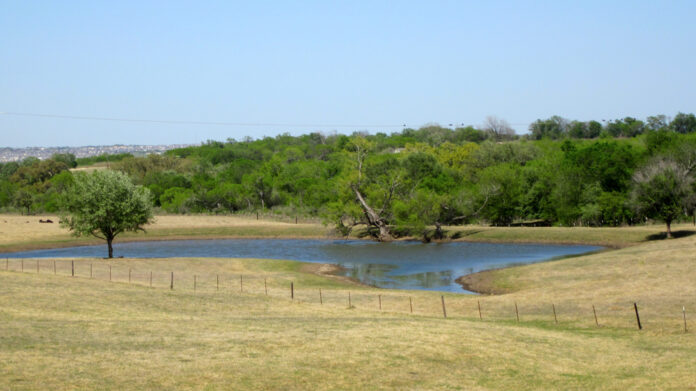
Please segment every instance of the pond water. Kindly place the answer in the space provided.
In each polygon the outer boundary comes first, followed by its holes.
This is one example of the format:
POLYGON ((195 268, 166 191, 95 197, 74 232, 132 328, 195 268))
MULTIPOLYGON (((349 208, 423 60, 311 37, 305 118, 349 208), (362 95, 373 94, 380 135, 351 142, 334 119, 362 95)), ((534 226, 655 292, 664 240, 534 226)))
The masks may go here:
MULTIPOLYGON (((520 264, 539 262, 563 256, 581 254, 598 250, 602 247, 581 245, 514 244, 471 243, 465 242, 434 243, 406 242, 379 243, 370 241, 330 240, 233 239, 229 240, 189 240, 118 243, 114 245, 115 256, 142 258, 195 257, 223 257, 283 259, 309 262, 338 264, 345 268, 343 275, 352 277, 364 283, 384 288, 432 290, 458 292, 467 292, 454 280, 458 277, 479 271, 520 264)), ((104 257, 106 252, 106 245, 101 245, 0 254, 1 258, 56 257, 104 257)))

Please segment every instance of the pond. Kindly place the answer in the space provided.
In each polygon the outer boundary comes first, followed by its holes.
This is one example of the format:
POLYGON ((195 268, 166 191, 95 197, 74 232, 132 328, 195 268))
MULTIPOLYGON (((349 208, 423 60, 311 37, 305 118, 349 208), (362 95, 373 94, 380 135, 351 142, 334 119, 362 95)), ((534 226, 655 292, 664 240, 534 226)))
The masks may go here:
MULTIPOLYGON (((354 240, 324 240, 232 239, 228 240, 189 240, 118 243, 114 245, 114 253, 119 256, 138 258, 201 257, 262 258, 295 260, 307 262, 337 264, 344 267, 343 275, 352 277, 364 283, 384 288, 432 290, 455 292, 467 292, 454 279, 475 272, 514 265, 538 262, 564 256, 581 254, 596 251, 602 247, 582 245, 508 244, 456 242, 440 243, 401 242, 383 243, 354 240)), ((0 254, 1 258, 58 257, 104 257, 107 246, 101 245, 0 254)))

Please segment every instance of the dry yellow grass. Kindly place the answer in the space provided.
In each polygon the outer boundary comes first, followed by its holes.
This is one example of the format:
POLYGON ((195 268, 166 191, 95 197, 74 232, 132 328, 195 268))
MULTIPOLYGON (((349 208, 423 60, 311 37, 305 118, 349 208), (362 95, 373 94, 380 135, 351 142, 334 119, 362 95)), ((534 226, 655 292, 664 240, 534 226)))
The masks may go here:
POLYGON ((490 302, 502 304, 514 300, 531 307, 530 311, 534 313, 549 313, 551 303, 555 303, 560 311, 569 312, 570 320, 576 320, 584 314, 585 323, 594 323, 591 305, 595 305, 602 324, 615 327, 635 327, 636 322, 633 313, 633 302, 638 303, 646 330, 657 332, 682 332, 682 306, 696 319, 696 286, 692 283, 696 277, 696 235, 681 239, 655 241, 637 246, 580 257, 480 273, 473 277, 481 277, 483 289, 490 288, 510 291, 514 293, 489 297, 490 302))
MULTIPOLYGON (((283 237, 290 238, 327 237, 330 232, 324 225, 313 223, 302 223, 298 224, 235 216, 179 215, 163 215, 155 217, 155 222, 145 227, 147 233, 126 233, 117 237, 115 241, 151 240, 197 238, 252 237, 283 237)), ((0 218, 0 251, 16 251, 27 249, 45 248, 99 243, 103 242, 91 237, 74 238, 69 231, 58 224, 59 218, 54 215, 44 215, 26 216, 3 214, 0 218), (39 223, 40 219, 51 219, 53 224, 39 223)))
MULTIPOLYGON (((75 261, 77 277, 71 279, 71 260, 58 260, 53 275, 53 260, 24 260, 24 273, 19 259, 0 264, 0 389, 304 389, 464 389, 469 390, 536 389, 696 389, 693 367, 696 357, 696 334, 682 332, 681 305, 686 307, 691 329, 696 330, 695 252, 696 235, 680 239, 649 242, 597 254, 489 272, 484 282, 512 293, 494 296, 444 295, 449 318, 443 319, 439 292, 380 290, 308 273, 309 268, 299 262, 243 259, 82 259, 75 261), (644 330, 636 331, 633 301, 639 304, 644 330), (591 305, 595 304, 601 327, 595 327, 591 305), (175 274, 175 291, 168 290, 172 270, 175 274), (555 324, 551 304, 555 304, 559 323, 555 324), (295 286, 295 300, 290 299, 290 282, 295 286), (478 302, 482 307, 483 321, 478 319, 478 302), (153 288, 149 289, 150 270, 153 274, 153 288), (515 303, 521 320, 516 322, 515 303), (353 306, 348 308, 348 292, 353 306)), ((298 237, 325 227, 263 222, 235 217, 187 216, 161 216, 150 231, 154 238, 175 234, 204 237, 252 231, 260 236, 296 233, 298 237)), ((540 241, 573 241, 579 237, 598 238, 614 243, 639 243, 662 230, 659 225, 625 229, 534 229, 466 227, 468 237, 483 240, 525 240, 541 235, 540 241)), ((14 246, 37 242, 76 243, 55 224, 38 224, 38 217, 0 216, 0 221, 13 219, 0 228, 2 244, 14 246)))
MULTIPOLYGON (((25 273, 0 270, 0 389, 123 389, 447 389, 486 390, 509 389, 688 389, 696 385, 691 373, 696 354, 695 335, 658 330, 639 332, 628 328, 588 327, 564 321, 559 325, 523 317, 517 324, 509 314, 498 319, 480 321, 459 311, 476 303, 477 298, 446 294, 449 317, 443 320, 437 292, 389 291, 356 286, 302 272, 303 264, 287 261, 208 259, 148 259, 108 261, 99 259, 76 260, 77 278, 70 278, 70 260, 58 260, 57 275, 52 275, 52 260, 40 260, 40 274, 34 273, 35 260, 25 260, 25 273), (175 291, 168 290, 169 270, 175 271, 175 291), (156 270, 154 289, 149 289, 149 270, 156 270), (289 299, 289 284, 295 282, 295 301, 289 299), (408 313, 407 297, 412 297, 416 312, 408 313), (346 295, 351 290, 354 307, 349 309, 346 295), (324 305, 318 303, 318 288, 324 293, 324 305), (378 309, 377 294, 383 297, 383 312, 378 309), (199 276, 197 290, 193 290, 193 275, 199 276), (239 293, 239 275, 243 276, 243 293, 239 293), (216 275, 222 276, 220 291, 216 286, 216 275), (114 282, 107 282, 110 263, 114 282), (89 279, 89 263, 93 266, 94 279, 89 279), (270 293, 266 296, 263 283, 265 277, 270 293), (127 283, 130 268, 132 285, 127 283)), ((501 297, 481 297, 488 316, 501 297)), ((506 299, 532 299, 512 294, 506 299)))

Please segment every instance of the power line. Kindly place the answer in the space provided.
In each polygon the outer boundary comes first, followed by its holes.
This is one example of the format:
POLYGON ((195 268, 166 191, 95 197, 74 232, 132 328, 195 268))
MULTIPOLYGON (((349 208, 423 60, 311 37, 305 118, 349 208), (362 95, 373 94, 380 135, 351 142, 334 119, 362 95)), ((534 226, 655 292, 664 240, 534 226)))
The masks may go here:
POLYGON ((11 112, 0 112, 0 115, 19 116, 26 117, 80 120, 106 121, 115 122, 150 123, 184 125, 201 125, 224 126, 261 127, 266 126, 289 127, 306 127, 329 128, 398 128, 405 127, 405 125, 394 125, 356 124, 310 124, 288 123, 264 123, 242 122, 208 121, 159 120, 151 119, 115 118, 117 117, 97 117, 35 113, 11 112))

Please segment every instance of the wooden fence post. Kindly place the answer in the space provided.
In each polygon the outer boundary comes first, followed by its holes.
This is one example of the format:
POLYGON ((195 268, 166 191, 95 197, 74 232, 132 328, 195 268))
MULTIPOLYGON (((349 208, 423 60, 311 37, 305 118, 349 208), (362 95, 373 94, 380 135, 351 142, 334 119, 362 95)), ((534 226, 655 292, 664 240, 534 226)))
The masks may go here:
POLYGON ((446 320, 447 317, 445 302, 444 297, 445 296, 441 295, 441 299, 443 312, 443 315, 446 320))
POLYGON ((294 282, 291 282, 290 287, 291 299, 294 300, 294 282))
POLYGON ((24 261, 22 258, 21 263, 21 272, 25 271, 24 270, 24 261))
POLYGON ((172 270, 170 280, 170 290, 173 290, 174 286, 174 274, 172 270))
POLYGON ((194 294, 196 291, 197 277, 198 276, 194 275, 194 286, 193 284, 194 294))
POLYGON ((56 262, 57 261, 53 260, 53 264, 54 274, 55 276, 57 273, 56 262))
POLYGON ((558 323, 557 318, 555 306, 556 305, 552 303, 553 312, 554 318, 556 324, 558 323))
POLYGON ((94 278, 93 277, 93 265, 94 264, 90 263, 90 279, 94 278))
POLYGON ((151 270, 150 274, 149 283, 149 287, 152 288, 152 281, 153 273, 151 270))
POLYGON ((243 293, 243 275, 240 275, 240 293, 243 293))
POLYGON ((380 311, 382 310, 381 295, 380 293, 378 296, 379 305, 379 309, 380 311))
POLYGON ((6 258, 6 271, 10 270, 9 269, 9 260, 10 259, 6 258))
POLYGON ((597 317, 596 310, 594 305, 592 305, 593 311, 595 322, 597 327, 599 327, 598 319, 597 317))
POLYGON ((219 291, 219 274, 217 274, 216 277, 216 291, 219 291))
POLYGON ((481 300, 477 300, 478 307, 479 317, 481 321, 482 319, 482 315, 480 301, 481 300))
POLYGON ((74 260, 71 261, 72 277, 76 276, 75 275, 75 273, 74 260))
POLYGON ((683 314, 684 330, 685 334, 687 332, 687 328, 686 315, 685 308, 683 305, 682 310, 683 314))
POLYGON ((634 309, 635 311, 638 328, 640 330, 642 330, 642 327, 636 302, 634 302, 634 309))
POLYGON ((128 281, 130 285, 131 281, 132 270, 133 269, 129 268, 129 279, 128 281))
POLYGON ((350 291, 348 291, 348 298, 349 308, 352 308, 352 304, 350 291))
POLYGON ((412 299, 409 295, 410 314, 411 313, 413 313, 413 310, 412 299))
POLYGON ((515 307, 517 322, 519 322, 519 313, 517 304, 515 301, 515 307))
POLYGON ((323 305, 323 300, 321 288, 319 288, 319 295, 320 301, 320 305, 323 305))
POLYGON ((267 284, 266 278, 264 278, 264 289, 266 297, 268 295, 267 284))
POLYGON ((39 273, 39 260, 37 260, 36 263, 36 269, 38 275, 39 273))

